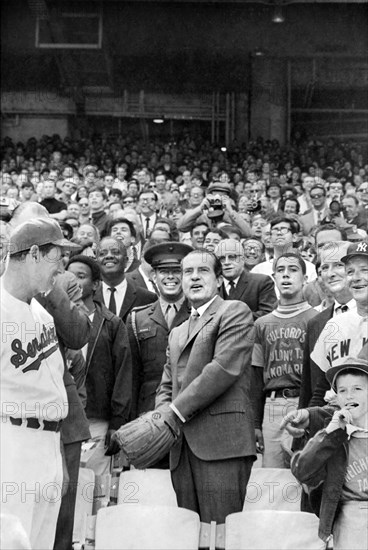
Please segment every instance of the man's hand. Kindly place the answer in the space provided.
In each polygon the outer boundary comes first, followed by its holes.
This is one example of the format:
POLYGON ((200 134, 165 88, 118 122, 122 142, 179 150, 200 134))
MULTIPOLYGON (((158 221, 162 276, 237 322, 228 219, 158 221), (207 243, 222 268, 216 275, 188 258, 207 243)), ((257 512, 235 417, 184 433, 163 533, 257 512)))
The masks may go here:
POLYGON ((209 210, 210 205, 209 200, 211 197, 211 195, 208 195, 205 197, 204 198, 199 206, 200 210, 203 212, 205 210, 209 210))
POLYGON ((291 436, 296 438, 304 436, 305 429, 309 426, 310 417, 308 409, 300 409, 298 410, 292 411, 287 414, 280 425, 280 429, 285 429, 291 436))
POLYGON ((263 454, 264 450, 264 442, 262 430, 256 428, 255 430, 256 448, 257 452, 258 452, 261 454, 263 454))
POLYGON ((232 201, 230 197, 225 195, 221 197, 222 201, 222 204, 224 208, 229 214, 233 212, 234 210, 232 205, 232 201))
POLYGON ((112 439, 112 435, 115 433, 115 429, 109 429, 106 434, 105 441, 105 446, 106 450, 105 452, 105 456, 112 456, 116 454, 120 451, 120 447, 116 440, 112 439))
POLYGON ((335 411, 329 424, 327 425, 326 430, 327 433, 330 433, 338 429, 346 430, 346 425, 352 422, 352 416, 350 410, 344 407, 343 409, 335 411))

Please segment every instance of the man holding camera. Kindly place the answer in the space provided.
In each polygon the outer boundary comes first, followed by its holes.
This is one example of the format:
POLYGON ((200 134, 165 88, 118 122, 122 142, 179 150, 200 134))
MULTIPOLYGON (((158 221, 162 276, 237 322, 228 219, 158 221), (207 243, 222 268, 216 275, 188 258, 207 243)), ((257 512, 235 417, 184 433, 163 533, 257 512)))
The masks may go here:
POLYGON ((177 224, 179 231, 184 232, 190 231, 195 223, 200 221, 205 223, 211 228, 216 227, 219 222, 223 221, 239 228, 243 237, 249 237, 252 233, 249 225, 233 207, 231 197, 230 199, 231 188, 228 183, 213 182, 208 188, 207 195, 198 206, 188 211, 177 224))

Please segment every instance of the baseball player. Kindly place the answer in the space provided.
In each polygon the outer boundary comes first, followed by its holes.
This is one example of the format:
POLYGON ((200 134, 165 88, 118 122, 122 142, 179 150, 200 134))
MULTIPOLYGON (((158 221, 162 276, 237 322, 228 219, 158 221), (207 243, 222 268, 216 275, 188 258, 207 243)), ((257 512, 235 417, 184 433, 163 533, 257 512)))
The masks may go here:
POLYGON ((357 356, 368 340, 368 242, 354 243, 350 245, 345 256, 340 259, 345 264, 347 283, 352 295, 356 302, 357 308, 346 312, 341 316, 334 318, 327 322, 316 343, 311 355, 312 359, 324 373, 330 368, 338 364, 348 356, 357 356))
POLYGON ((59 225, 52 219, 35 218, 16 227, 10 237, 10 250, 8 267, 1 280, 1 311, 2 333, 1 362, 1 421, 0 425, 1 449, 1 512, 18 515, 34 549, 47 549, 53 547, 56 525, 61 497, 62 475, 62 461, 60 449, 60 424, 68 413, 67 396, 63 381, 64 365, 52 317, 34 297, 39 294, 46 294, 51 291, 58 268, 62 248, 74 246, 64 239, 59 225))

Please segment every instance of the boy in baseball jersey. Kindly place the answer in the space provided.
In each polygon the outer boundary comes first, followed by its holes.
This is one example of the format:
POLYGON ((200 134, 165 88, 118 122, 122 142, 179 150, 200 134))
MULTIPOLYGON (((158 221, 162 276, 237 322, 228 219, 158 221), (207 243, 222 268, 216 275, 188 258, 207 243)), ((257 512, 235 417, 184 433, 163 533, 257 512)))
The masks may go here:
POLYGON ((274 277, 280 296, 279 306, 273 312, 258 319, 255 324, 256 334, 252 360, 254 376, 254 387, 252 393, 258 451, 263 452, 263 467, 282 468, 287 467, 288 462, 285 458, 284 445, 290 443, 285 441, 282 446, 282 432, 279 427, 282 418, 289 410, 297 408, 303 365, 303 354, 308 320, 318 314, 307 302, 303 301, 303 287, 307 279, 305 261, 297 254, 290 252, 280 256, 276 261, 274 277))
POLYGON ((57 517, 61 498, 62 476, 62 462, 60 448, 60 426, 68 411, 67 397, 63 381, 64 365, 57 338, 53 319, 34 297, 40 293, 45 294, 51 290, 58 270, 61 248, 74 246, 64 239, 60 228, 55 220, 36 218, 17 226, 10 237, 10 253, 8 267, 1 280, 1 315, 2 329, 0 398, 1 402, 0 444, 1 450, 1 512, 18 516, 34 549, 47 549, 53 547, 57 517))

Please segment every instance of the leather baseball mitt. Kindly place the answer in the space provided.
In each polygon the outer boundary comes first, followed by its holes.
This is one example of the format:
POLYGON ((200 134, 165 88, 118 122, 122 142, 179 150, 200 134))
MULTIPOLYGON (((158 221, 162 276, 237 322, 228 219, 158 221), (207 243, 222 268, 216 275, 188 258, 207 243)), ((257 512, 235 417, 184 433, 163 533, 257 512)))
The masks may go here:
POLYGON ((150 467, 164 457, 175 443, 180 435, 180 420, 169 407, 164 407, 159 409, 145 413, 138 418, 123 426, 113 434, 112 439, 117 442, 128 459, 131 464, 138 469, 144 469, 150 467))

